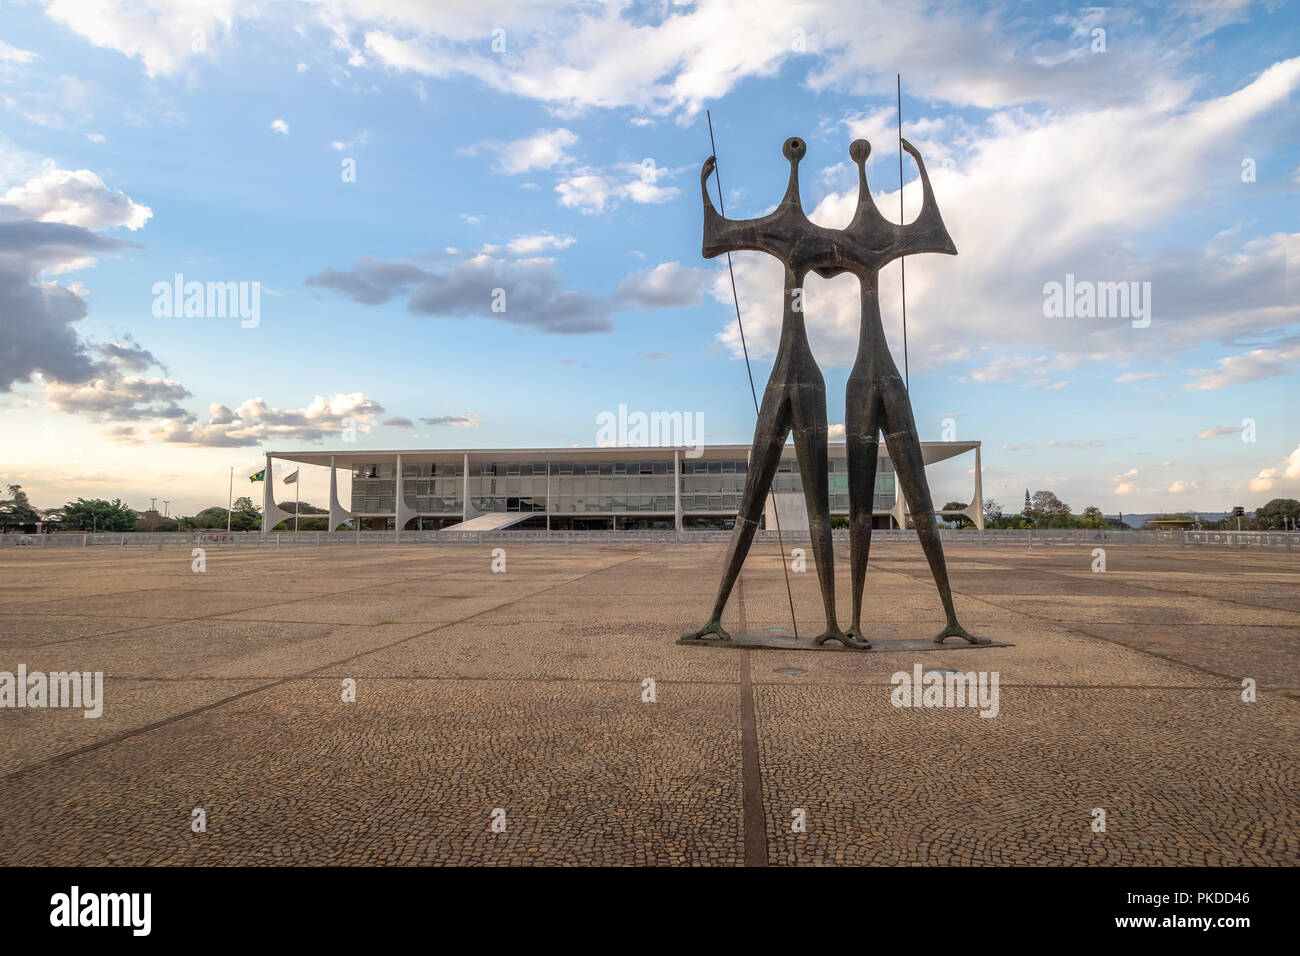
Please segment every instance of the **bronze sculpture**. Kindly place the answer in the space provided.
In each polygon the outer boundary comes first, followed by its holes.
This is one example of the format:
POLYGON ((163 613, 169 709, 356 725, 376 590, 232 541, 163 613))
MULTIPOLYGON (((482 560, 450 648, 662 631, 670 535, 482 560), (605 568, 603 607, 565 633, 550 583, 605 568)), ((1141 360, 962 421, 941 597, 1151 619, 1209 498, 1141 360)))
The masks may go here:
POLYGON ((859 195, 855 215, 846 229, 834 230, 812 224, 804 215, 798 193, 797 165, 807 148, 799 138, 790 138, 782 149, 791 165, 787 194, 774 212, 757 220, 726 220, 715 211, 706 186, 717 160, 710 156, 701 173, 704 214, 703 257, 710 258, 727 251, 763 251, 783 261, 786 270, 784 314, 780 347, 759 415, 744 494, 713 613, 706 625, 686 638, 710 634, 729 640, 719 621, 757 527, 757 519, 792 424, 828 628, 813 643, 836 639, 851 647, 869 647, 861 628, 861 608, 868 560, 879 429, 884 428, 885 440, 948 618, 935 643, 956 635, 975 645, 990 642, 970 634, 957 622, 908 393, 887 346, 879 311, 878 276, 881 268, 898 257, 925 252, 955 255, 957 250, 943 224, 920 153, 904 139, 900 145, 916 160, 923 189, 922 211, 911 224, 893 224, 883 218, 871 197, 864 170, 871 146, 864 140, 855 140, 849 152, 859 171, 859 195), (801 287, 809 270, 827 278, 847 272, 857 276, 861 285, 862 315, 858 356, 847 384, 845 425, 849 468, 851 570, 854 619, 848 633, 840 631, 835 619, 832 550, 830 535, 824 381, 811 356, 801 313, 801 287))
POLYGON ((798 137, 787 139, 782 150, 790 165, 787 190, 776 210, 757 220, 727 220, 715 211, 706 187, 717 160, 711 156, 704 164, 701 175, 704 216, 703 256, 709 258, 735 250, 763 251, 783 262, 785 272, 782 330, 775 364, 762 398, 743 494, 712 615, 706 625, 688 637, 716 634, 722 641, 731 639, 721 625, 721 616, 751 544, 766 497, 792 427, 809 519, 810 538, 826 616, 826 629, 813 641, 818 645, 832 638, 851 646, 864 646, 837 626, 834 596, 833 550, 830 525, 828 473, 828 431, 824 380, 810 349, 802 316, 802 284, 814 263, 803 250, 803 228, 809 225, 799 195, 798 168, 807 146, 798 137))

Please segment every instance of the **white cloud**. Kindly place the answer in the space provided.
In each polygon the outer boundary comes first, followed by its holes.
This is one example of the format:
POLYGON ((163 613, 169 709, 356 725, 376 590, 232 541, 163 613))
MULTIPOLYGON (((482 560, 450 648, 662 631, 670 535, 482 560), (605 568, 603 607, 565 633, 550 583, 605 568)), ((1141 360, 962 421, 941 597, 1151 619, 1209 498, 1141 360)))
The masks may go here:
POLYGON ((686 267, 675 261, 660 264, 650 269, 639 271, 628 276, 617 289, 614 297, 616 302, 648 308, 687 307, 697 305, 710 280, 709 270, 686 267))
MULTIPOLYGON (((896 107, 887 106, 860 113, 850 113, 841 120, 841 124, 852 139, 865 139, 877 148, 889 142, 895 137, 896 107)), ((868 160, 878 160, 881 154, 874 151, 868 160)), ((909 128, 909 134, 913 131, 909 128)))
POLYGON ((289 126, 285 120, 281 118, 275 118, 270 124, 269 128, 273 131, 286 136, 290 134, 289 126))
POLYGON ((1220 426, 1205 429, 1196 435, 1193 439, 1198 441, 1205 440, 1215 437, 1226 435, 1235 435, 1240 434, 1241 430, 1238 426, 1220 426))
POLYGON ((2 99, 5 106, 18 112, 29 122, 48 128, 62 130, 77 129, 90 120, 93 114, 92 104, 98 93, 98 87, 71 75, 65 74, 57 77, 48 87, 18 92, 14 95, 7 95, 2 99))
POLYGON ((561 205, 578 210, 584 213, 599 213, 615 203, 616 188, 605 176, 589 173, 572 176, 558 183, 555 188, 561 205))
POLYGON ((1172 494, 1180 494, 1196 490, 1198 487, 1198 483, 1191 481, 1177 480, 1166 490, 1172 494))
POLYGON ((0 205, 12 205, 21 217, 46 222, 58 222, 94 230, 122 226, 133 231, 141 228, 152 215, 152 210, 147 206, 137 203, 120 190, 111 190, 96 173, 85 169, 73 171, 49 167, 39 176, 20 186, 14 186, 0 196, 0 205))
POLYGON ((574 161, 568 150, 578 142, 578 136, 567 128, 538 129, 532 136, 507 142, 487 141, 474 144, 463 151, 473 156, 482 150, 496 155, 494 170, 509 175, 514 175, 536 169, 550 169, 569 165, 574 161))
MULTIPOLYGON (((116 50, 130 57, 139 57, 150 77, 178 72, 195 53, 201 39, 204 50, 210 50, 220 35, 229 33, 240 0, 188 0, 184 4, 167 0, 51 0, 46 7, 46 14, 97 46, 116 50)), ((251 13, 255 8, 249 3, 243 8, 251 13)))
POLYGON ((1234 356, 1228 356, 1217 360, 1218 368, 1214 370, 1200 369, 1187 370, 1189 375, 1196 375, 1195 379, 1183 388, 1195 390, 1216 390, 1287 374, 1296 368, 1296 360, 1300 358, 1300 347, 1279 349, 1257 349, 1234 356))
POLYGON ((1300 479, 1300 445, 1284 460, 1284 464, 1281 468, 1273 467, 1262 469, 1255 478, 1251 479, 1249 486, 1252 491, 1262 492, 1273 490, 1279 481, 1300 479))
POLYGON ((9 64, 17 63, 22 64, 32 63, 41 58, 38 54, 18 48, 0 40, 0 63, 9 64))
POLYGON ((125 443, 160 442, 213 447, 236 447, 256 445, 267 440, 292 441, 317 441, 331 434, 340 432, 351 423, 360 431, 368 433, 384 410, 381 404, 359 392, 318 396, 301 409, 281 409, 270 406, 260 397, 247 400, 234 409, 215 403, 209 406, 209 420, 199 424, 192 415, 142 426, 123 425, 110 427, 103 434, 112 440, 125 443))
POLYGON ((660 185, 659 180, 676 175, 678 171, 663 167, 630 163, 623 163, 604 171, 589 167, 577 168, 573 174, 557 182, 555 188, 560 204, 586 214, 597 214, 616 207, 622 201, 627 200, 640 204, 658 204, 669 201, 680 194, 678 187, 660 185))
MULTIPOLYGON (((1178 66, 1200 51, 1191 44, 1241 15, 1223 5, 1210 14, 1205 4, 1186 4, 1165 13, 1156 29, 1141 29, 1137 14, 1117 8, 1068 20, 1068 15, 1030 19, 1015 11, 929 4, 904 10, 887 0, 719 0, 666 4, 648 15, 629 16, 629 4, 544 4, 483 0, 473 3, 427 3, 410 0, 336 0, 279 5, 276 17, 300 29, 325 25, 331 46, 353 69, 371 65, 426 77, 469 76, 495 90, 541 102, 561 116, 593 108, 633 107, 641 120, 673 113, 688 117, 752 77, 770 77, 793 64, 813 91, 833 87, 856 95, 893 93, 893 63, 908 64, 905 87, 916 98, 996 109, 1025 104, 1124 103, 1142 98, 1144 91, 1131 78, 1139 69, 1166 87, 1178 66), (1103 56, 1091 54, 1089 29, 1099 23, 1124 32, 1103 56), (506 48, 493 50, 487 38, 504 23, 506 48), (805 40, 800 50, 791 39, 797 34, 805 40)), ((195 30, 204 30, 208 52, 218 37, 235 37, 234 22, 266 16, 263 3, 238 0, 50 0, 46 14, 95 44, 140 59, 151 76, 178 72, 197 57, 195 30)))
POLYGON ((360 145, 365 145, 369 143, 371 135, 368 130, 363 129, 356 134, 352 139, 344 141, 331 141, 331 147, 337 151, 342 151, 360 145))
POLYGON ((92 420, 154 418, 186 419, 190 414, 175 403, 190 396, 190 392, 178 381, 156 378, 109 373, 82 384, 47 382, 45 386, 45 400, 52 411, 82 415, 92 420))
POLYGON ((1115 495, 1123 496, 1138 492, 1140 489, 1136 481, 1139 473, 1138 469, 1134 468, 1120 475, 1113 476, 1111 480, 1114 485, 1112 490, 1115 495))
POLYGON ((475 415, 469 413, 420 418, 420 422, 431 427, 447 426, 465 428, 475 428, 480 427, 480 422, 475 415))
POLYGON ((557 236, 544 231, 535 234, 518 236, 508 242, 506 246, 509 252, 518 255, 529 255, 549 249, 563 249, 573 245, 576 240, 571 236, 557 236))
MULTIPOLYGON (((1288 295, 1282 281, 1290 248, 1300 250, 1300 239, 1283 233, 1189 249, 1166 250, 1154 261, 1123 250, 1193 203, 1202 203, 1212 169, 1235 165, 1234 146, 1246 133, 1266 135, 1260 123, 1287 104, 1288 88, 1300 78, 1300 57, 1272 65, 1246 87, 1225 96, 1193 103, 1181 89, 1155 89, 1141 102, 1032 115, 1021 110, 993 114, 951 169, 927 163, 940 211, 958 249, 957 257, 915 256, 907 265, 909 352, 913 368, 934 368, 969 359, 974 343, 987 343, 995 349, 967 379, 1062 385, 1049 371, 1091 362, 1167 357, 1209 342, 1267 333, 1300 321, 1300 300, 1288 295), (1124 319, 1044 319, 1043 284, 1063 280, 1068 271, 1081 279, 1152 282, 1152 327, 1137 330, 1124 319), (1016 355, 997 355, 998 348, 1014 348, 1016 355)), ((806 309, 820 318, 808 328, 814 351, 832 364, 847 364, 855 353, 860 317, 859 284, 849 276, 826 280, 809 277, 805 292, 806 309)), ((755 252, 732 256, 751 354, 772 355, 779 334, 782 269, 776 261, 755 252)), ((899 267, 891 265, 880 274, 880 297, 889 340, 901 359, 899 267)), ((848 225, 857 203, 857 187, 828 195, 809 213, 811 221, 832 228, 848 225)), ((895 222, 899 197, 896 190, 873 197, 883 216, 895 222)), ((903 190, 908 216, 920 209, 920 182, 914 177, 903 190)), ((738 357, 742 346, 733 321, 717 337, 738 357)), ((724 272, 713 294, 729 304, 731 291, 724 272)))
POLYGON ((1038 387, 1059 388, 1065 386, 1063 381, 1050 386, 1049 372, 1059 366, 1059 361, 1042 356, 1035 357, 1021 356, 999 356, 982 367, 971 370, 966 376, 961 377, 961 381, 985 384, 990 383, 1019 383, 1024 387, 1038 387))

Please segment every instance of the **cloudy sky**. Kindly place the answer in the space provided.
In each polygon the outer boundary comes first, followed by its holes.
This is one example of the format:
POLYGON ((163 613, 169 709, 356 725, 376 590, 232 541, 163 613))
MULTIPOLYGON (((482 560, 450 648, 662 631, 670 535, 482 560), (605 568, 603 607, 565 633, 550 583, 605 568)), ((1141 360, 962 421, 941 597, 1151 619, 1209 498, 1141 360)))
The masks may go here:
MULTIPOLYGON (((168 499, 180 513, 224 502, 230 466, 240 493, 268 450, 338 447, 351 420, 359 448, 595 445, 598 414, 618 409, 703 412, 706 442, 749 442, 754 418, 725 261, 701 259, 699 167, 710 151, 705 109, 712 111, 726 211, 735 218, 767 213, 785 190, 784 138, 806 138, 802 202, 813 222, 840 228, 850 220, 858 189, 848 143, 870 140, 869 183, 885 216, 900 216, 895 73, 903 73, 903 132, 922 152, 959 255, 907 259, 908 361, 921 437, 982 440, 986 493, 1015 510, 1027 489, 1049 488, 1074 507, 1132 512, 1222 509, 1300 494, 1300 14, 1295 0, 1075 5, 704 0, 697 3, 550 3, 389 0, 259 3, 242 0, 35 0, 4 4, 0 37, 0 481, 22 484, 42 508, 79 496, 168 499), (1046 288, 1134 282, 1147 316, 1055 314, 1046 288), (244 294, 245 311, 170 309, 176 277, 244 294)), ((828 385, 831 424, 839 424, 859 323, 856 279, 808 279, 806 321, 828 385)), ((760 389, 779 329, 781 266, 748 252, 734 258, 745 333, 760 389)), ((903 365, 899 266, 882 274, 882 308, 898 364, 903 365)), ((939 502, 969 489, 969 459, 933 475, 939 502)), ((904 165, 904 217, 920 208, 915 165, 904 165)), ((326 479, 305 469, 304 497, 324 504, 326 479)))

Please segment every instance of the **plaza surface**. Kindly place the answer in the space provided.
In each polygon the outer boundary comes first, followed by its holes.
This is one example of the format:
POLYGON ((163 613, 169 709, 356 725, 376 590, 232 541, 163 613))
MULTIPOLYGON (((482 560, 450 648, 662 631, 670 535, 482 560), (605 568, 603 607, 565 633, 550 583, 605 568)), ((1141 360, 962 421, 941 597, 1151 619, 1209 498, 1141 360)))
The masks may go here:
MULTIPOLYGON (((105 704, 99 720, 75 710, 0 709, 0 864, 751 864, 1300 864, 1300 556, 1212 549, 1108 549, 1106 572, 1094 573, 1089 549, 951 546, 947 549, 959 614, 968 629, 1014 647, 872 654, 686 647, 674 641, 707 617, 723 556, 720 545, 571 546, 535 543, 473 546, 407 545, 208 551, 204 572, 192 571, 190 552, 110 548, 15 548, 0 552, 0 671, 103 671, 105 704), (987 719, 971 708, 894 708, 890 675, 917 665, 999 673, 999 713, 987 719), (494 574, 492 547, 505 547, 506 571, 494 574), (1257 700, 1243 702, 1242 678, 1257 681, 1257 700), (192 832, 194 808, 205 811, 207 832, 192 832), (355 703, 343 700, 346 681, 355 681, 355 703)), ((937 595, 918 546, 877 546, 868 578, 869 636, 929 637, 943 625, 937 595)), ((779 553, 757 544, 725 624, 753 634, 791 625, 779 553)), ((807 573, 790 575, 801 635, 819 631, 820 601, 810 559, 807 573)), ((838 597, 847 626, 847 555, 838 555, 838 597)))

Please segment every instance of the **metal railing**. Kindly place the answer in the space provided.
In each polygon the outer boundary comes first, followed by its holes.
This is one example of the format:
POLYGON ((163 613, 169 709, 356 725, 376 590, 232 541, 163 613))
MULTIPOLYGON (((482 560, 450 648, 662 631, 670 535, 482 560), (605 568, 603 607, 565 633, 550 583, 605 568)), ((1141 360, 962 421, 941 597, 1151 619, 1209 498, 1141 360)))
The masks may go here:
MULTIPOLYGON (((378 545, 447 545, 542 542, 560 545, 636 546, 665 544, 726 545, 733 533, 726 530, 605 530, 559 531, 505 529, 496 531, 417 531, 253 532, 114 532, 25 535, 0 535, 0 547, 67 548, 108 547, 147 549, 189 548, 252 550, 378 545)), ((1012 530, 939 529, 945 547, 1020 546, 1030 548, 1080 548, 1107 547, 1204 548, 1237 550, 1300 551, 1300 532, 1173 531, 1131 531, 1064 529, 1012 530)), ((872 531, 872 545, 917 544, 915 530, 879 529, 872 531)), ((783 537, 789 545, 808 544, 809 532, 786 530, 783 537)), ((755 539, 761 542, 777 540, 776 531, 756 531, 755 539)), ((834 541, 847 544, 849 531, 840 528, 833 532, 834 541)))

